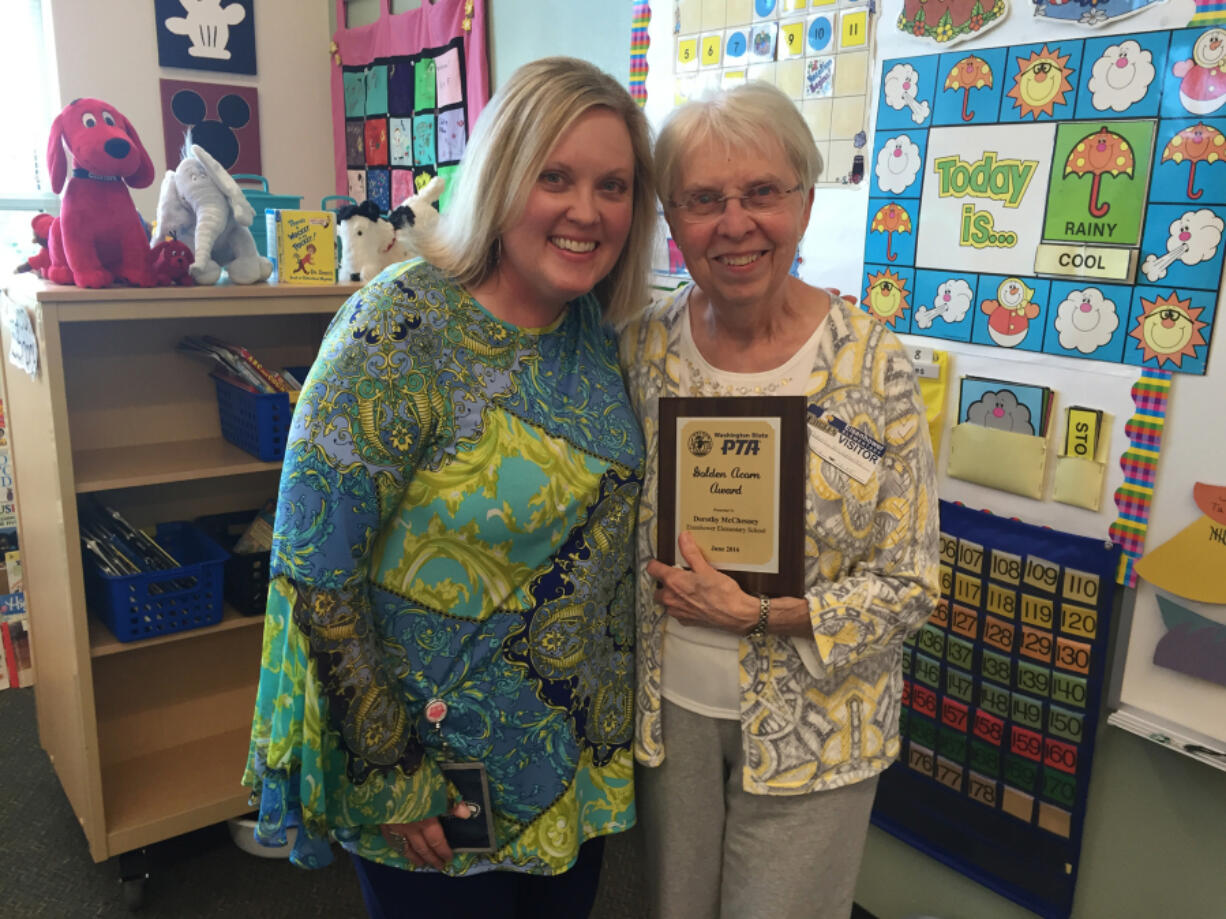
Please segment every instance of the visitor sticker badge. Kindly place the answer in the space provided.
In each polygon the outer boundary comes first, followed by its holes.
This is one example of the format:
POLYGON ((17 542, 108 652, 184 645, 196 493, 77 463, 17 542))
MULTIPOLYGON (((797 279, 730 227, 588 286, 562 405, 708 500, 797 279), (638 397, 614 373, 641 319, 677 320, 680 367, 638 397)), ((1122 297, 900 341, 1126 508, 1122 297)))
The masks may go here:
POLYGON ((886 445, 820 407, 809 406, 807 410, 809 414, 808 425, 810 447, 824 460, 861 484, 866 484, 875 473, 877 466, 885 452, 886 445))

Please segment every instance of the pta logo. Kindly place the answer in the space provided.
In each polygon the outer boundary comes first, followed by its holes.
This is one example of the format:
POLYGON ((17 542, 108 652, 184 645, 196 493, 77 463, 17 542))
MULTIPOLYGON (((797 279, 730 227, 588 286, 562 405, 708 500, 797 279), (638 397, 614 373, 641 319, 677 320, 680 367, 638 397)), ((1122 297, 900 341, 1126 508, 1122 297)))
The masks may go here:
POLYGON ((722 442, 721 451, 724 456, 733 453, 738 456, 743 455, 758 455, 760 452, 760 444, 761 442, 759 438, 725 438, 722 442))

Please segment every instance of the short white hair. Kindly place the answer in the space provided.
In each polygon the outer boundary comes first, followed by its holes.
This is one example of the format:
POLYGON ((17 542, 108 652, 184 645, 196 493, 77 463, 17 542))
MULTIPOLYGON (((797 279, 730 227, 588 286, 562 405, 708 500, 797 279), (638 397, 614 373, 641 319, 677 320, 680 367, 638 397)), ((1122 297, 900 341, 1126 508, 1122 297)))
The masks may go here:
POLYGON ((811 133, 794 102, 774 86, 762 82, 752 81, 685 104, 672 112, 664 124, 656 144, 655 168, 660 200, 667 207, 672 204, 684 161, 695 150, 709 143, 718 144, 739 158, 749 151, 759 151, 765 138, 775 138, 805 191, 814 186, 822 170, 821 158, 811 133))

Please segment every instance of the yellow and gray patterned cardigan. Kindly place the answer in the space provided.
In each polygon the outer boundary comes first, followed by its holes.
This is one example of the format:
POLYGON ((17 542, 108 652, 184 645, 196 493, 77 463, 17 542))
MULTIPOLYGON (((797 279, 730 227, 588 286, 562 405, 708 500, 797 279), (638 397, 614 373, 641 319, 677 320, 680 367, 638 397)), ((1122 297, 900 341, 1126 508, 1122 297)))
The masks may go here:
MULTIPOLYGON (((930 616, 938 595, 938 503, 933 455, 924 410, 912 367, 898 339, 880 322, 835 298, 805 394, 812 405, 821 407, 887 445, 876 472, 863 486, 811 453, 804 485, 806 594, 813 631, 811 640, 768 635, 761 640, 742 639, 739 646, 741 721, 745 759, 742 787, 751 794, 788 795, 831 789, 870 778, 885 769, 898 754, 902 640, 930 616)), ((661 713, 661 660, 665 613, 653 600, 654 583, 642 573, 656 546, 658 398, 679 393, 678 345, 686 296, 683 290, 654 305, 621 331, 620 350, 632 403, 643 423, 648 462, 638 524, 636 759, 647 766, 660 765, 665 755, 661 713)))

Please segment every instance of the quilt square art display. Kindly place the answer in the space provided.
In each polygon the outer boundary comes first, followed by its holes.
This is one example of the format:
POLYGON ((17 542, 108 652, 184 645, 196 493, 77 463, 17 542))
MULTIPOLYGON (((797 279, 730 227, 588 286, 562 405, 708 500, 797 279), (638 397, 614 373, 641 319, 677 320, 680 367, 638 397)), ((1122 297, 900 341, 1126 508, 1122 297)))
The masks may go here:
MULTIPOLYGON (((437 0, 416 10, 394 15, 385 12, 379 20, 367 26, 339 30, 335 37, 338 65, 333 74, 333 101, 338 130, 334 135, 337 169, 337 190, 360 201, 370 198, 386 213, 423 188, 435 174, 450 180, 463 154, 471 128, 488 97, 484 41, 484 4, 475 0, 437 0)), ((445 209, 453 185, 449 180, 439 203, 445 209)))
POLYGON ((884 61, 869 177, 870 207, 862 294, 866 309, 898 331, 977 344, 1133 365, 1180 373, 1205 374, 1212 339, 1226 225, 1226 29, 1193 28, 923 55, 884 61))

